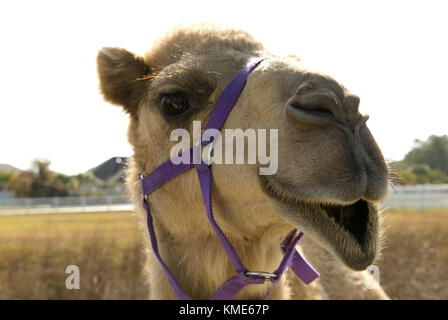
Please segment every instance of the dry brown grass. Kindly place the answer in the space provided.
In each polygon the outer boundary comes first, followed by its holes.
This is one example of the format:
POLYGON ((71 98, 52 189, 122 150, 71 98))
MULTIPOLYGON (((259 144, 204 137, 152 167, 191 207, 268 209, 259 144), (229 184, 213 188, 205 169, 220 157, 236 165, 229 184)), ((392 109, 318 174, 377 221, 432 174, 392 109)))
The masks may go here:
POLYGON ((387 229, 386 233, 388 238, 383 254, 383 258, 378 265, 380 269, 380 282, 392 299, 448 299, 448 213, 439 211, 409 212, 392 212, 387 214, 386 223, 387 229))
MULTIPOLYGON (((137 226, 136 218, 128 212, 116 213, 79 213, 54 215, 4 216, 0 217, 0 299, 143 299, 147 297, 148 288, 145 283, 142 273, 144 257, 140 231, 137 226), (65 286, 65 267, 71 264, 79 266, 81 275, 81 290, 68 290, 65 286)), ((388 241, 382 260, 379 264, 381 275, 381 283, 392 299, 448 299, 448 213, 438 212, 390 212, 386 220, 388 241)))
POLYGON ((81 213, 52 215, 8 216, 0 217, 0 299, 142 299, 146 297, 148 289, 141 273, 144 259, 140 232, 137 227, 136 218, 130 212, 119 212, 117 213, 81 213), (72 264, 80 268, 80 290, 69 290, 65 288, 66 267, 72 264))

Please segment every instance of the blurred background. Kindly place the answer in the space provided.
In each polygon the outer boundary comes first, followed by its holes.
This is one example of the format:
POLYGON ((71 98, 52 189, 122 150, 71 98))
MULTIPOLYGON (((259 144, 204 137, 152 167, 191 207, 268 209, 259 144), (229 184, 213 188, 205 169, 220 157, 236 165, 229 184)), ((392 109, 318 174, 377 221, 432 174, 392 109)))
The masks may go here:
POLYGON ((361 112, 371 115, 368 125, 395 173, 389 195, 382 204, 387 210, 386 221, 388 241, 380 265, 381 284, 392 299, 448 299, 448 103, 446 98, 448 66, 446 3, 442 1, 380 1, 370 2, 348 1, 224 1, 94 1, 61 2, 55 1, 15 1, 0 3, 0 22, 2 49, 0 53, 1 86, 0 121, 0 299, 127 299, 146 298, 148 290, 142 271, 144 259, 142 238, 123 181, 123 170, 132 151, 126 140, 128 118, 120 109, 104 103, 98 89, 95 60, 98 50, 104 46, 119 46, 139 54, 150 48, 153 41, 178 24, 206 21, 247 30, 275 54, 296 54, 312 69, 329 74, 361 98, 361 112), (81 290, 68 290, 65 286, 65 267, 72 264, 79 266, 81 273, 81 290))

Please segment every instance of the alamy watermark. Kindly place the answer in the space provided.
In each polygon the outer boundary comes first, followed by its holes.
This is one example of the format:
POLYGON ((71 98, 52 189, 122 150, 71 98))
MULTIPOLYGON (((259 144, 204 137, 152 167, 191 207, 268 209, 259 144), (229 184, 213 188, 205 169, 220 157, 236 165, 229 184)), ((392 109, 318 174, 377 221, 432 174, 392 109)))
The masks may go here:
POLYGON ((70 275, 66 278, 65 284, 66 288, 70 290, 74 289, 79 290, 80 288, 80 271, 78 266, 74 265, 70 265, 66 267, 65 273, 70 275))
POLYGON ((379 267, 375 265, 371 265, 366 268, 367 273, 371 276, 366 278, 366 282, 365 284, 368 290, 369 289, 379 289, 380 287, 380 274, 379 267))
POLYGON ((191 139, 189 131, 185 129, 176 129, 171 132, 170 141, 179 141, 171 150, 170 157, 172 164, 199 164, 203 161, 209 165, 214 164, 246 164, 245 159, 247 154, 247 164, 255 164, 260 164, 259 175, 272 175, 276 173, 278 169, 278 129, 269 129, 269 142, 267 135, 267 129, 247 129, 243 131, 242 129, 224 129, 224 139, 221 133, 218 129, 206 129, 202 135, 203 140, 212 142, 203 147, 200 142, 201 136, 201 121, 193 121, 193 139, 191 139), (196 141, 192 148, 192 154, 190 154, 191 145, 189 141, 196 141), (247 152, 244 148, 247 140, 247 152), (267 150, 269 146, 269 155, 267 150))

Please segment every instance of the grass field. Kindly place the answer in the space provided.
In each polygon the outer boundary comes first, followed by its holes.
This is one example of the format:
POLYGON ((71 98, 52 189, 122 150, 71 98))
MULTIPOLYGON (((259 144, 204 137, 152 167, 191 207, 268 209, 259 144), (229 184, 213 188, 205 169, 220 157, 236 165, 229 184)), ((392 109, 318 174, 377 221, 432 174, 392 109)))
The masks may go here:
POLYGON ((85 213, 38 215, 0 216, 0 299, 133 299, 146 298, 148 289, 141 275, 144 258, 141 242, 141 232, 137 227, 136 218, 131 212, 112 212, 110 213, 85 213), (65 269, 70 264, 77 265, 80 270, 80 290, 67 290, 65 286, 65 269))
POLYGON ((448 212, 440 212, 431 210, 423 212, 392 212, 387 215, 386 224, 386 232, 388 239, 383 254, 383 258, 379 264, 381 277, 380 282, 392 299, 448 299, 448 212))
MULTIPOLYGON (((113 213, 83 213, 21 216, 0 216, 0 299, 143 299, 147 297, 148 288, 143 280, 142 270, 144 257, 140 231, 137 226, 136 218, 131 212, 115 212, 113 213), (81 290, 66 290, 65 285, 65 267, 71 264, 79 266, 81 273, 81 290)), ((448 213, 433 211, 424 213, 414 212, 389 212, 386 220, 388 241, 382 259, 379 263, 382 285, 392 299, 448 299, 448 213)))

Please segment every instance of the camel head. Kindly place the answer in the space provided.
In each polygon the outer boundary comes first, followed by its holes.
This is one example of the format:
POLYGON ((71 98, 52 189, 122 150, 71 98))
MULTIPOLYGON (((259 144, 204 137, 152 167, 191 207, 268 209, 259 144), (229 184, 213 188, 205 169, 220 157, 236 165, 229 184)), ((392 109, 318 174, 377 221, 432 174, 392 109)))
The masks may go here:
MULTIPOLYGON (((296 227, 319 243, 351 268, 361 270, 371 264, 377 255, 380 235, 379 215, 376 203, 386 195, 388 169, 380 151, 366 124, 367 118, 358 111, 360 99, 331 77, 309 70, 295 55, 264 60, 249 76, 245 87, 223 128, 260 129, 278 129, 278 169, 272 175, 259 175, 260 164, 214 165, 214 203, 217 221, 232 240, 283 236, 296 227)), ((156 42, 144 56, 140 57, 120 48, 102 48, 97 59, 101 91, 107 101, 123 106, 130 119, 128 138, 135 152, 128 179, 137 207, 140 202, 140 189, 137 177, 138 171, 146 174, 170 158, 170 150, 176 142, 170 141, 170 134, 174 129, 181 128, 192 131, 192 120, 201 120, 203 129, 215 103, 227 85, 241 68, 254 57, 272 55, 246 32, 209 26, 177 28, 156 42)), ((185 239, 207 235, 211 231, 205 217, 200 190, 195 172, 187 172, 166 184, 152 195, 150 200, 158 226, 166 232, 185 239)))

